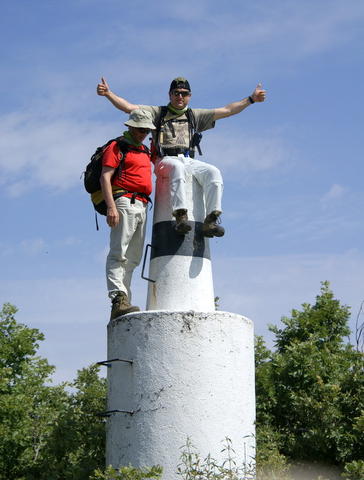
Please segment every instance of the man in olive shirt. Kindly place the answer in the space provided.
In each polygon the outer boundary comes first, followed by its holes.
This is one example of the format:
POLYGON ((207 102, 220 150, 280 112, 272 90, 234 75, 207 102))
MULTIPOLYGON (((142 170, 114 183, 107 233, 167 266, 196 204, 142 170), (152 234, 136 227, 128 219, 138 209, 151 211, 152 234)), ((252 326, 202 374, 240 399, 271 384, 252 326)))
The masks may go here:
MULTIPOLYGON (((170 180, 172 207, 172 213, 176 220, 175 228, 177 232, 184 235, 191 230, 188 220, 185 195, 185 171, 189 170, 203 188, 207 213, 202 230, 205 237, 224 236, 224 229, 219 224, 219 218, 222 212, 221 203, 223 187, 223 182, 220 171, 213 165, 194 159, 194 150, 192 142, 192 134, 188 117, 188 106, 191 96, 191 90, 189 82, 184 77, 178 77, 171 82, 169 93, 170 102, 167 107, 165 116, 160 123, 163 107, 150 106, 133 104, 125 99, 114 94, 103 77, 97 88, 97 94, 108 98, 114 106, 128 114, 135 109, 142 108, 152 114, 153 122, 156 126, 161 123, 160 127, 153 136, 154 144, 157 148, 157 157, 155 165, 155 172, 157 176, 162 173, 167 174, 170 180)), ((216 120, 237 114, 253 103, 265 101, 265 92, 259 83, 250 96, 222 107, 213 109, 192 109, 196 132, 201 132, 213 128, 216 120)))

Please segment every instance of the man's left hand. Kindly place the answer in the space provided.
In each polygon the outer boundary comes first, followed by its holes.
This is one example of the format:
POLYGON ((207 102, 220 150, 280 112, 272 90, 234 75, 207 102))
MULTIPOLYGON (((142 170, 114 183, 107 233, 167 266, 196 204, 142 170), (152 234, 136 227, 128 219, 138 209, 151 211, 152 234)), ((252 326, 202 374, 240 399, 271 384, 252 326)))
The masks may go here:
POLYGON ((264 90, 261 83, 258 83, 258 84, 255 89, 251 96, 253 98, 254 102, 262 102, 265 100, 266 96, 266 90, 264 90))

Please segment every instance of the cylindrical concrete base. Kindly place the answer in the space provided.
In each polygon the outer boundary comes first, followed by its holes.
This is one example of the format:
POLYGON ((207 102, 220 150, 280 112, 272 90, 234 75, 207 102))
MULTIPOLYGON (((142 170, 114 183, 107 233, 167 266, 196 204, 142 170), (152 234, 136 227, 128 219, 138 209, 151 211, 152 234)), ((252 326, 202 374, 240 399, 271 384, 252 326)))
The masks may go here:
POLYGON ((181 478, 176 475, 177 466, 180 462, 181 448, 189 437, 203 458, 209 453, 215 458, 221 461, 226 458, 221 452, 223 439, 227 437, 232 441, 237 463, 251 463, 255 453, 254 425, 255 417, 254 356, 253 324, 248 318, 227 312, 186 312, 148 311, 123 316, 111 322, 108 327, 108 358, 129 360, 134 363, 112 362, 112 367, 108 369, 108 410, 122 410, 109 416, 107 428, 107 463, 117 467, 130 464, 137 467, 163 465, 165 480, 181 478))

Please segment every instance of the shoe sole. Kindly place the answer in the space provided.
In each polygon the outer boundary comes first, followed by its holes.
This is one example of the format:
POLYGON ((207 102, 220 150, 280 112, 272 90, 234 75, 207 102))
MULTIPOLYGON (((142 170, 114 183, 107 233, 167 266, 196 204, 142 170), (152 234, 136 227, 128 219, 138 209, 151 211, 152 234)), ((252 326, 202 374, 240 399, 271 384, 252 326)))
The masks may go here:
POLYGON ((178 234, 183 235, 184 235, 191 231, 191 226, 187 225, 182 225, 184 226, 176 227, 175 226, 175 230, 178 234))
POLYGON ((226 231, 214 232, 204 232, 203 230, 203 236, 209 238, 217 237, 221 237, 224 236, 225 232, 226 231))
POLYGON ((140 308, 138 307, 132 307, 130 308, 125 310, 121 315, 124 315, 130 313, 139 312, 140 310, 140 308))
POLYGON ((129 313, 138 312, 140 311, 140 308, 138 307, 134 307, 134 306, 127 309, 125 310, 121 312, 121 311, 116 314, 117 315, 111 316, 110 315, 110 320, 115 320, 113 319, 119 318, 119 317, 129 313))

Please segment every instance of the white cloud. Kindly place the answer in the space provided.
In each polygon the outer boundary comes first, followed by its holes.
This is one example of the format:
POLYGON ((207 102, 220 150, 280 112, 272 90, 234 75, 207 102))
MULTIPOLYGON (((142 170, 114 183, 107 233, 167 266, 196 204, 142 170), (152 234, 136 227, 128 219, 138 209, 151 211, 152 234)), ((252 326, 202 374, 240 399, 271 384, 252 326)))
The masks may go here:
POLYGON ((10 244, 2 243, 0 245, 1 255, 4 259, 8 257, 16 256, 18 259, 22 257, 33 257, 43 253, 47 253, 48 246, 46 242, 43 238, 37 237, 23 239, 16 243, 14 242, 10 244))
POLYGON ((96 147, 106 141, 116 129, 115 125, 99 124, 87 121, 81 122, 71 118, 61 119, 55 115, 48 118, 42 117, 36 113, 32 115, 23 113, 4 116, 0 119, 0 148, 2 152, 0 163, 5 189, 11 196, 19 196, 30 190, 36 189, 40 187, 50 187, 56 190, 65 190, 80 183, 80 177, 96 147))
POLYGON ((62 246, 71 247, 76 246, 81 244, 82 242, 79 238, 72 236, 68 236, 67 238, 61 239, 57 242, 62 248, 62 246))
POLYGON ((20 246, 22 251, 27 255, 33 255, 31 256, 37 255, 41 253, 46 253, 47 247, 46 242, 41 238, 35 238, 31 239, 26 239, 21 241, 20 246))
POLYGON ((261 131, 259 136, 253 134, 247 133, 242 134, 236 127, 229 129, 227 135, 226 128, 219 130, 220 125, 217 125, 217 131, 210 136, 206 142, 201 143, 205 159, 219 167, 224 173, 224 177, 236 179, 239 174, 244 175, 247 171, 256 172, 274 169, 279 166, 282 168, 282 164, 292 160, 292 147, 285 141, 281 135, 274 132, 261 131))
MULTIPOLYGON (((9 196, 16 197, 21 196, 28 192, 41 187, 51 188, 57 191, 64 191, 80 183, 80 177, 97 146, 120 133, 121 122, 125 114, 114 109, 111 105, 107 105, 113 115, 120 116, 120 123, 101 123, 86 119, 79 119, 79 115, 73 109, 59 113, 57 106, 61 99, 49 99, 50 107, 48 114, 42 113, 44 102, 37 104, 32 113, 11 113, 0 118, 0 148, 2 152, 0 159, 4 189, 9 196)), ((229 129, 229 135, 223 135, 227 128, 217 130, 203 146, 206 157, 212 162, 226 170, 227 175, 234 175, 238 172, 268 170, 273 168, 285 161, 291 154, 289 148, 279 132, 261 132, 260 136, 242 134, 236 127, 229 129)))
MULTIPOLYGON (((169 66, 169 73, 183 63, 194 72, 205 71, 209 65, 216 65, 216 59, 225 56, 241 56, 241 62, 245 72, 259 61, 271 64, 284 57, 285 61, 296 62, 302 58, 327 51, 341 44, 347 44, 358 32, 350 27, 364 17, 364 7, 360 2, 352 3, 349 8, 340 1, 323 1, 319 3, 312 1, 301 3, 286 1, 275 3, 264 2, 264 5, 236 2, 229 8, 215 2, 197 2, 189 1, 180 5, 175 3, 161 2, 150 7, 154 15, 159 14, 160 22, 144 26, 144 38, 158 38, 158 47, 160 58, 158 65, 162 72, 169 66), (176 55, 176 45, 179 50, 176 55)), ((120 30, 115 27, 113 46, 118 57, 126 50, 120 41, 120 30)), ((134 27, 125 25, 122 32, 124 39, 134 38, 134 27)), ((155 53, 155 42, 145 42, 144 47, 146 52, 155 53)), ((157 70, 151 65, 147 72, 152 74, 157 70)))
POLYGON ((333 184, 329 190, 329 191, 324 194, 321 198, 320 201, 323 207, 326 207, 333 202, 343 197, 346 191, 345 187, 341 185, 337 184, 333 184))

